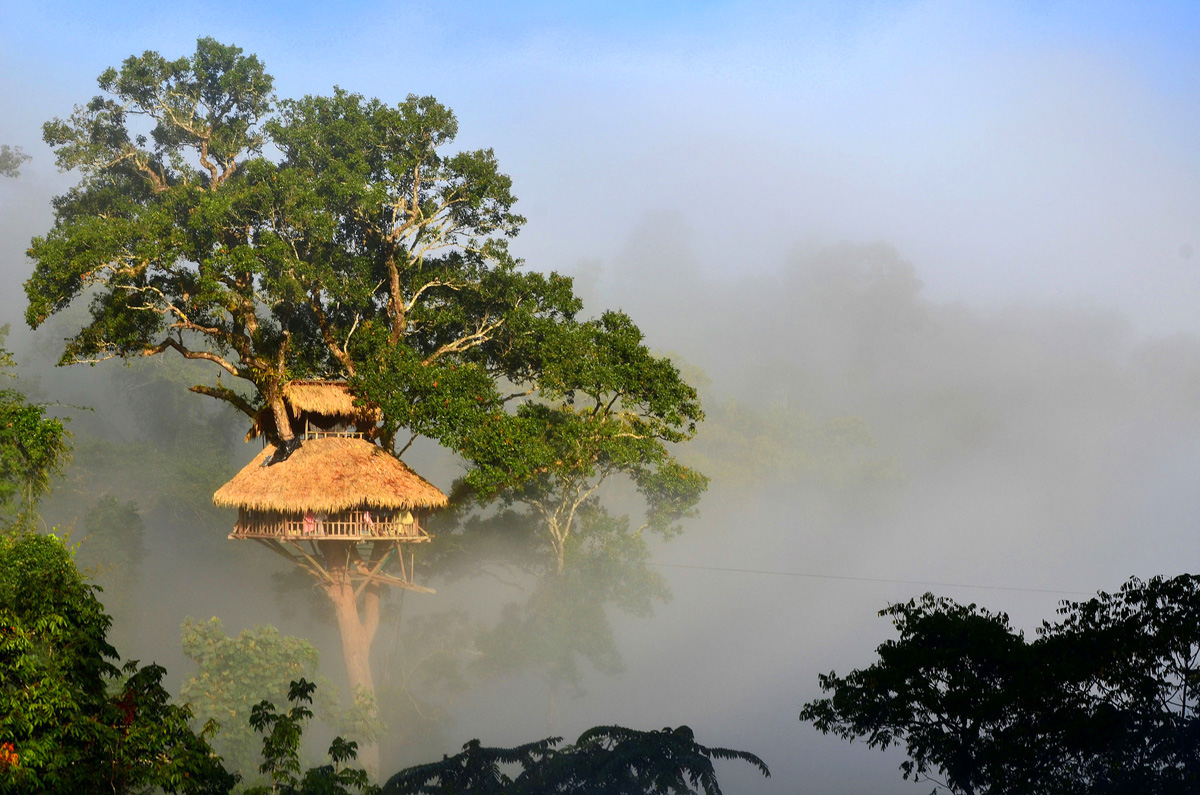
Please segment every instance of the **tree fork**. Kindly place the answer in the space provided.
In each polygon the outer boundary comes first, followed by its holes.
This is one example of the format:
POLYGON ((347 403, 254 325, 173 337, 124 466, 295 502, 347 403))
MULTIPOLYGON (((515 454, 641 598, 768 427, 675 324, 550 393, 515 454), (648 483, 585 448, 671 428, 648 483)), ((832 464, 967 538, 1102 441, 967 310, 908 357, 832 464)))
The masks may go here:
POLYGON ((281 388, 273 385, 264 391, 267 404, 271 410, 275 426, 275 437, 282 442, 291 441, 294 436, 291 426, 291 422, 283 396, 281 388))

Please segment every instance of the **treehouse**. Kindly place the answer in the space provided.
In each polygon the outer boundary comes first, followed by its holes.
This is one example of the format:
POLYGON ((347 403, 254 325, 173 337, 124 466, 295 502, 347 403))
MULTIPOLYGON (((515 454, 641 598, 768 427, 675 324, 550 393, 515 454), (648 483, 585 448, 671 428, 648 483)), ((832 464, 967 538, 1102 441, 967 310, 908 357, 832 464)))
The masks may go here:
MULTIPOLYGON (((284 398, 295 441, 279 447, 269 445, 213 496, 218 506, 238 508, 238 517, 230 539, 254 539, 329 582, 349 570, 351 578, 425 591, 412 583, 412 544, 431 540, 423 525, 430 512, 447 504, 447 496, 374 441, 379 416, 371 410, 357 406, 343 383, 328 381, 296 381, 285 387, 284 398), (384 568, 390 558, 399 562, 398 567, 384 568)), ((270 411, 259 413, 248 439, 274 429, 270 411)))

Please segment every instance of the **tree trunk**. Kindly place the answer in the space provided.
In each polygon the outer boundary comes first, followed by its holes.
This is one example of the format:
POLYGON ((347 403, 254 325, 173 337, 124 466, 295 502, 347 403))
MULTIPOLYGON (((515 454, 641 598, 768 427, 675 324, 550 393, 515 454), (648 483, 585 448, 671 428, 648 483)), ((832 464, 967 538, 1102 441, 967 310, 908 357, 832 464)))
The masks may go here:
MULTIPOLYGON (((348 575, 348 556, 343 550, 327 549, 325 555, 332 581, 324 586, 333 604, 342 643, 343 653, 350 687, 356 695, 361 689, 374 700, 375 690, 370 664, 370 651, 378 620, 378 590, 369 587, 364 606, 364 615, 360 617, 353 584, 348 575)), ((358 762, 375 778, 379 772, 379 750, 376 742, 360 745, 358 752, 358 762)), ((335 546, 337 542, 324 542, 323 545, 335 546)))
POLYGON ((333 604, 342 642, 343 653, 351 686, 356 689, 360 687, 373 693, 374 685, 370 667, 369 653, 372 638, 360 618, 354 598, 353 585, 347 580, 326 586, 333 604))
POLYGON ((267 397, 273 416, 276 428, 276 436, 281 441, 290 441, 293 437, 291 423, 281 391, 273 391, 267 397))

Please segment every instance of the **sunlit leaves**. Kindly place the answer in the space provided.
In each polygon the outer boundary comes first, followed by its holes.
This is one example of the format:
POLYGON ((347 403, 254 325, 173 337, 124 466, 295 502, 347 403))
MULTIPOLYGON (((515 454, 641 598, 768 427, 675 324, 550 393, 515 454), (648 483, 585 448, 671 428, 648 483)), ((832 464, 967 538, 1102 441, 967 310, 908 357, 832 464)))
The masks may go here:
POLYGON ((0 792, 125 792, 157 787, 167 792, 229 792, 235 780, 223 770, 203 736, 189 729, 190 712, 173 704, 161 683, 165 670, 155 665, 139 667, 135 661, 119 669, 112 663, 118 655, 105 638, 112 622, 76 570, 69 551, 55 537, 18 533, 0 536, 0 735, 13 745, 21 764, 0 778, 0 792))

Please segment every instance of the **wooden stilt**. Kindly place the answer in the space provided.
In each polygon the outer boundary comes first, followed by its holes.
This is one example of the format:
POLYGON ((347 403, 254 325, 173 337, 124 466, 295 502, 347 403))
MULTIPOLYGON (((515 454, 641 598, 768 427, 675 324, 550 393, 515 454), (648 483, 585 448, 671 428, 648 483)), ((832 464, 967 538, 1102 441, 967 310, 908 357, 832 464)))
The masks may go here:
POLYGON ((374 568, 370 569, 366 577, 363 578, 362 582, 355 591, 356 600, 362 592, 378 573, 394 550, 395 546, 387 549, 379 559, 374 568))
POLYGON ((288 543, 293 548, 319 573, 319 578, 328 581, 332 581, 331 575, 318 562, 315 557, 310 555, 297 543, 293 541, 288 543))

